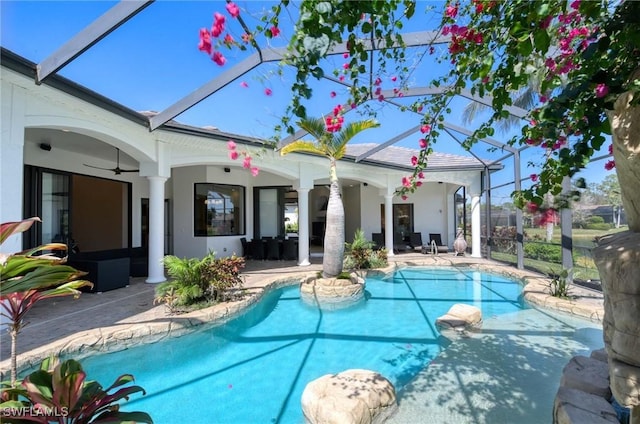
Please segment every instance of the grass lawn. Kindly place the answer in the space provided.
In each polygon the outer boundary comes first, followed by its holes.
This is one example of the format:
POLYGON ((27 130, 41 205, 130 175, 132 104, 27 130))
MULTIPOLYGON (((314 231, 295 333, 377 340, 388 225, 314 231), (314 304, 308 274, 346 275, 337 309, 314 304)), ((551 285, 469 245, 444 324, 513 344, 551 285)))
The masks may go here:
MULTIPOLYGON (((594 238, 598 236, 602 236, 606 234, 615 233, 628 230, 628 226, 622 226, 619 228, 614 228, 604 231, 600 230, 578 229, 572 229, 573 246, 591 247, 595 246, 594 238)), ((546 237, 546 228, 525 228, 524 231, 527 235, 525 241, 534 239, 544 241, 546 237)), ((561 231, 560 226, 554 227, 553 237, 551 242, 554 243, 560 244, 561 240, 561 231)))
MULTIPOLYGON (((580 280, 600 280, 599 272, 590 258, 582 257, 577 259, 574 265, 574 278, 580 280)), ((548 275, 551 273, 559 273, 563 270, 561 264, 554 263, 527 258, 524 258, 524 267, 535 270, 543 274, 548 275)), ((517 264, 517 259, 516 255, 491 251, 491 257, 492 259, 513 264, 517 264)))

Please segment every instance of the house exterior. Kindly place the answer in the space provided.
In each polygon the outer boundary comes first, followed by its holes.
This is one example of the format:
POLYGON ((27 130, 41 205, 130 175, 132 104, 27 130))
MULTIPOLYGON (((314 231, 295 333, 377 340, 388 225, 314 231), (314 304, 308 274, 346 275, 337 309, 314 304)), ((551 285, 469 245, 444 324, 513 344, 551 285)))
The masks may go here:
MULTIPOLYGON (((171 121, 150 132, 149 117, 154 114, 133 111, 56 74, 41 84, 34 83, 35 64, 3 48, 1 62, 1 76, 0 223, 38 215, 44 221, 24 236, 8 239, 1 249, 10 252, 52 241, 73 242, 82 251, 142 246, 149 249, 148 283, 165 281, 161 259, 167 252, 181 257, 200 257, 212 250, 220 257, 242 252, 241 239, 285 236, 285 218, 297 210, 299 265, 309 265, 310 244, 322 239, 324 219, 323 207, 328 195, 328 159, 303 153, 284 156, 263 146, 262 141, 209 128, 198 128, 171 121), (255 177, 237 161, 230 160, 227 141, 234 140, 240 150, 250 152, 261 172, 255 177)), ((357 228, 362 228, 366 236, 383 231, 389 254, 393 255, 393 233, 421 232, 428 242, 428 233, 440 233, 444 243, 452 247, 457 227, 463 225, 456 213, 455 198, 464 190, 471 200, 471 256, 480 257, 480 195, 484 173, 501 168, 500 163, 487 167, 475 158, 433 153, 422 186, 405 201, 394 194, 403 177, 412 173, 411 158, 417 151, 374 143, 349 145, 346 157, 338 163, 346 220, 346 238, 348 242, 357 228)))

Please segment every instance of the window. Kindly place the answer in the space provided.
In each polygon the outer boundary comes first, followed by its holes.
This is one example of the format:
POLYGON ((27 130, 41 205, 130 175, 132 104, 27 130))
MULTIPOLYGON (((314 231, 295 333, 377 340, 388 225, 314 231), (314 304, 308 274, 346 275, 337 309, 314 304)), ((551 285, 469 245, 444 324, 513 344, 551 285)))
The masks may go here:
POLYGON ((241 186, 213 184, 209 183, 195 183, 194 210, 194 236, 219 236, 240 235, 245 234, 245 188, 241 186))
MULTIPOLYGON (((414 231, 414 227, 413 204, 393 204, 393 231, 403 237, 407 237, 414 231)), ((381 213, 381 227, 383 233, 385 230, 385 207, 382 203, 380 207, 381 213)))

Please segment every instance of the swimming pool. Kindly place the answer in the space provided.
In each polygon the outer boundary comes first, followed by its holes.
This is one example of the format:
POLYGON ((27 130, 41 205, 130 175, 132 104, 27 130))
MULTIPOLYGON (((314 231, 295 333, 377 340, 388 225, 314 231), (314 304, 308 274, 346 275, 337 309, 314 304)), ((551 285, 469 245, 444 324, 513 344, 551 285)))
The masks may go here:
MULTIPOLYGON (((560 368, 576 353, 599 347, 596 326, 585 321, 556 316, 529 308, 521 301, 521 285, 502 276, 461 269, 408 268, 397 271, 390 279, 368 278, 365 299, 351 308, 337 311, 324 311, 300 301, 298 286, 291 286, 272 291, 243 315, 223 325, 178 338, 85 359, 83 364, 90 378, 107 385, 122 373, 133 373, 137 383, 146 389, 148 395, 135 397, 122 409, 148 411, 157 423, 303 423, 300 398, 307 383, 325 374, 339 372, 353 367, 378 371, 393 382, 400 394, 401 412, 395 422, 417 422, 410 415, 419 413, 421 386, 424 369, 440 366, 449 350, 455 352, 461 341, 451 342, 440 334, 434 324, 437 317, 444 314, 454 302, 476 305, 483 311, 483 331, 504 332, 504 337, 539 337, 540 343, 531 342, 521 353, 522 358, 536 362, 528 353, 548 348, 551 339, 557 361, 560 368), (584 335, 582 328, 594 328, 595 334, 584 335)), ((475 345, 476 352, 464 352, 487 363, 500 363, 500 349, 492 343, 475 345)), ((559 378, 559 371, 547 368, 548 391, 552 401, 559 378)), ((550 416, 550 402, 546 407, 545 416, 550 416)))

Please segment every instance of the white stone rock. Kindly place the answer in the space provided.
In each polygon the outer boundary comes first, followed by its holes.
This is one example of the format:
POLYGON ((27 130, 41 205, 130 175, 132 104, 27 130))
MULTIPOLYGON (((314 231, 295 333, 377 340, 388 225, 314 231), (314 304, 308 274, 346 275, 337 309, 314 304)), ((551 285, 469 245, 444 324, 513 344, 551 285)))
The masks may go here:
POLYGON ((560 387, 557 393, 554 404, 553 413, 553 424, 619 424, 615 411, 611 405, 603 398, 592 394, 586 393, 576 389, 564 387, 560 387))
POLYGON ((609 369, 608 364, 598 360, 584 356, 574 356, 565 367, 561 378, 560 385, 565 387, 572 388, 601 397, 608 401, 611 397, 611 391, 609 387, 609 369))
POLYGON ((474 306, 463 304, 454 304, 445 315, 437 318, 435 325, 446 328, 452 328, 464 326, 470 326, 478 324, 482 319, 482 314, 480 309, 474 306))
POLYGON ((303 413, 307 421, 312 424, 379 424, 384 422, 397 410, 397 406, 395 389, 389 380, 374 371, 354 369, 335 374, 329 374, 321 377, 307 384, 301 398, 303 413))

